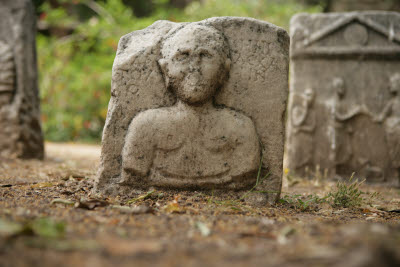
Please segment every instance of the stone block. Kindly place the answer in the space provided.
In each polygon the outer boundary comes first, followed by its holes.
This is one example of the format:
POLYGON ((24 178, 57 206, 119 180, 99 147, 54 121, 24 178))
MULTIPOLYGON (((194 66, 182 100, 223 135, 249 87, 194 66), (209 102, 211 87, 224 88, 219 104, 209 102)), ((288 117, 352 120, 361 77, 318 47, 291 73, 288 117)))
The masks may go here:
POLYGON ((313 176, 317 173, 328 176, 350 177, 354 171, 357 177, 364 178, 368 181, 398 183, 400 173, 400 13, 388 12, 362 12, 319 14, 298 14, 291 19, 291 75, 286 141, 285 167, 293 174, 301 176, 313 176))
POLYGON ((269 23, 248 18, 220 17, 193 23, 175 23, 167 21, 159 21, 143 30, 133 32, 122 37, 120 41, 112 72, 111 96, 106 122, 103 133, 101 162, 96 185, 98 191, 108 194, 126 194, 151 187, 176 190, 210 190, 236 192, 246 192, 256 185, 255 190, 264 192, 252 196, 259 203, 274 202, 280 196, 282 171, 284 138, 284 119, 288 89, 288 52, 289 40, 286 31, 269 23))

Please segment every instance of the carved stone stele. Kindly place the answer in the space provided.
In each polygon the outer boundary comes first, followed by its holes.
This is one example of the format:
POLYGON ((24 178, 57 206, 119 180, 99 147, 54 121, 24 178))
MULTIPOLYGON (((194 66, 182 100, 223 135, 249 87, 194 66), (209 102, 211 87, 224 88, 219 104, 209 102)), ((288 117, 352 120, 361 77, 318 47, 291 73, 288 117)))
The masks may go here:
POLYGON ((291 173, 301 176, 314 176, 316 170, 331 176, 350 177, 354 171, 356 176, 371 182, 385 182, 398 184, 400 173, 400 14, 395 12, 376 12, 335 13, 327 14, 298 14, 291 19, 291 78, 286 140, 285 166, 291 173), (307 101, 307 93, 310 89, 314 94, 313 101, 307 101))
POLYGON ((35 36, 36 30, 36 23, 33 6, 30 0, 2 0, 0 6, 0 157, 39 158, 43 158, 44 153, 43 146, 43 138, 40 124, 39 95, 37 83, 36 44, 35 36))
POLYGON ((127 194, 152 187, 167 189, 188 189, 244 192, 256 185, 258 172, 266 179, 260 179, 255 190, 264 192, 253 195, 258 203, 273 202, 279 197, 282 175, 285 107, 287 98, 288 58, 289 40, 286 31, 269 23, 247 18, 221 17, 194 23, 175 23, 160 20, 144 30, 133 32, 121 38, 113 67, 111 95, 106 123, 103 133, 101 164, 95 189, 107 194, 127 194))

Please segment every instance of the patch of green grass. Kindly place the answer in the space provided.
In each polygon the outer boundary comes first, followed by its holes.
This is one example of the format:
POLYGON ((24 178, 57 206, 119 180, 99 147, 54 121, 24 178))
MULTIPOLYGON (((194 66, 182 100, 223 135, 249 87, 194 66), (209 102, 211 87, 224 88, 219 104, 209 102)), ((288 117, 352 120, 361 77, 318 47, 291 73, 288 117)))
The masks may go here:
POLYGON ((344 207, 344 208, 361 206, 364 202, 364 198, 362 196, 364 192, 360 190, 360 187, 365 180, 358 182, 357 180, 353 181, 354 177, 354 172, 349 180, 349 183, 339 181, 336 185, 336 189, 328 193, 327 195, 333 207, 344 207))
POLYGON ((326 196, 322 198, 314 194, 309 195, 307 196, 303 196, 299 194, 294 194, 296 195, 286 195, 278 201, 280 202, 280 203, 289 205, 297 210, 304 211, 310 210, 312 206, 326 202, 326 196))
POLYGON ((61 222, 53 220, 49 218, 41 218, 34 220, 30 225, 30 226, 33 232, 39 236, 47 238, 59 238, 64 237, 66 230, 66 226, 64 222, 61 222))
POLYGON ((37 218, 33 220, 27 221, 23 223, 15 222, 11 222, 0 219, 0 235, 9 236, 32 235, 45 238, 60 238, 64 237, 66 229, 66 225, 64 222, 56 221, 50 218, 44 217, 42 218, 37 218))
POLYGON ((348 181, 340 181, 336 183, 336 188, 332 190, 326 194, 322 197, 312 194, 307 196, 303 196, 298 194, 294 195, 286 195, 278 201, 283 204, 287 204, 296 209, 301 211, 305 211, 310 210, 311 207, 322 203, 329 203, 332 207, 339 208, 345 208, 358 207, 363 205, 367 205, 372 206, 372 201, 380 195, 376 192, 371 193, 363 192, 360 188, 364 181, 358 182, 358 180, 354 180, 354 172, 348 181))

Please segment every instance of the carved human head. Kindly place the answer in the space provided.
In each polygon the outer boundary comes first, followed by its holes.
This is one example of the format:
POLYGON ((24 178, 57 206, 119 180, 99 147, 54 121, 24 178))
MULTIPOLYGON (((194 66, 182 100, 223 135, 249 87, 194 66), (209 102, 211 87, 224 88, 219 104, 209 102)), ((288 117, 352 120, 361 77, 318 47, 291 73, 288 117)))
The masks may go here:
POLYGON ((342 97, 345 95, 345 86, 343 78, 339 77, 335 77, 332 82, 335 93, 341 98, 342 97))
POLYGON ((394 73, 390 78, 390 91, 394 94, 400 94, 400 73, 394 73))
POLYGON ((223 84, 228 77, 230 68, 230 49, 227 40, 221 32, 212 27, 199 24, 189 24, 168 35, 162 44, 161 51, 162 58, 158 61, 164 76, 165 82, 167 87, 174 92, 179 99, 189 104, 201 104, 210 99, 223 84))
POLYGON ((304 94, 306 100, 308 104, 311 104, 313 102, 315 95, 315 93, 313 89, 309 87, 310 88, 305 89, 304 94))

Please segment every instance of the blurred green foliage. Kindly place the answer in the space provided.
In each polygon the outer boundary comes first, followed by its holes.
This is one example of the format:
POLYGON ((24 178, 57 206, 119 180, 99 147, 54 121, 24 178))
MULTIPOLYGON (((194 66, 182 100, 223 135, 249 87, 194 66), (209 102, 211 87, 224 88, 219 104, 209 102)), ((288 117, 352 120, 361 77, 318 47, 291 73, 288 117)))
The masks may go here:
POLYGON ((145 28, 157 20, 165 19, 173 21, 196 21, 215 16, 245 16, 265 20, 287 29, 290 18, 293 14, 300 12, 319 12, 323 8, 319 6, 306 6, 294 0, 214 0, 194 1, 183 9, 172 8, 167 0, 152 0, 153 10, 149 16, 139 18, 134 16, 132 10, 123 4, 123 0, 94 1, 90 0, 57 0, 62 5, 55 7, 44 1, 40 7, 39 25, 44 25, 51 30, 46 34, 37 34, 39 73, 42 105, 42 119, 44 132, 47 140, 56 141, 67 141, 98 142, 101 138, 102 129, 105 121, 110 93, 111 70, 117 47, 119 38, 123 35, 135 30, 145 28), (65 6, 66 1, 69 6, 76 5, 85 6, 92 11, 93 15, 88 19, 83 20, 78 14, 71 14, 65 6))

